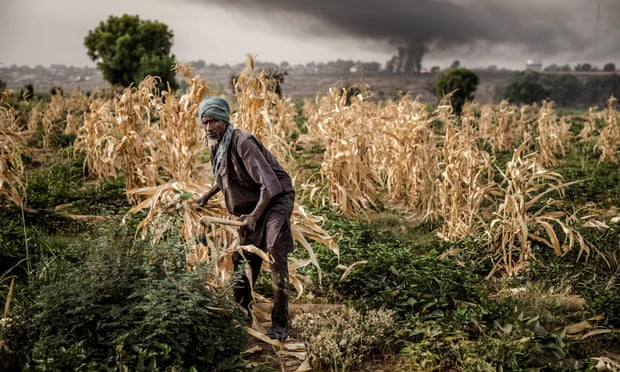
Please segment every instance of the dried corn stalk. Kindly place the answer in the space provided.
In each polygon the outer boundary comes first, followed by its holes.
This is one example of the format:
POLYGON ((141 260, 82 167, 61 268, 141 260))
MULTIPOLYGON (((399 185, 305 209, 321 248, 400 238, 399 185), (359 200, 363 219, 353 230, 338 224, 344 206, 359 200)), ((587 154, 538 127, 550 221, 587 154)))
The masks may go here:
POLYGON ((289 98, 282 98, 275 93, 274 86, 275 82, 273 78, 269 78, 264 71, 255 67, 254 56, 247 55, 247 64, 235 81, 234 90, 238 108, 234 115, 236 124, 257 137, 278 160, 289 173, 294 173, 294 159, 292 155, 293 144, 290 140, 290 135, 295 127, 294 117, 296 108, 289 98))
POLYGON ((605 162, 618 163, 618 151, 620 148, 620 114, 616 111, 615 107, 617 100, 613 95, 608 101, 608 105, 603 115, 604 126, 600 132, 600 134, 595 147, 602 152, 599 159, 600 162, 605 162))
POLYGON ((22 206, 26 196, 23 181, 25 167, 22 160, 22 154, 29 154, 28 141, 35 132, 20 127, 17 113, 12 107, 8 105, 8 100, 12 92, 7 90, 2 90, 0 93, 0 195, 6 196, 7 200, 18 206, 22 206))
POLYGON ((580 233, 571 226, 567 214, 558 208, 562 203, 563 190, 568 184, 563 182, 560 174, 539 167, 535 153, 524 153, 530 144, 525 142, 515 150, 511 161, 507 163, 505 172, 500 171, 503 181, 500 186, 501 197, 488 231, 489 245, 494 263, 494 268, 491 274, 501 271, 511 276, 524 267, 534 257, 532 241, 552 249, 559 257, 578 246, 580 256, 584 254, 589 257, 592 247, 583 238, 580 233), (561 199, 547 199, 551 193, 557 193, 561 199), (563 232, 559 237, 554 228, 558 228, 563 232))
POLYGON ((485 141, 490 144, 492 153, 508 151, 514 148, 515 141, 519 141, 523 137, 518 134, 518 120, 519 114, 518 107, 511 105, 504 99, 497 107, 490 105, 486 105, 482 107, 478 125, 482 136, 485 141))
POLYGON ((86 114, 83 125, 79 128, 77 137, 74 143, 74 151, 81 151, 85 153, 85 166, 92 175, 99 179, 116 176, 118 171, 116 144, 120 135, 117 128, 113 107, 113 102, 100 99, 90 102, 90 112, 86 114))
POLYGON ((365 100, 364 93, 352 99, 350 105, 346 105, 346 95, 344 90, 333 86, 325 97, 317 96, 315 113, 308 119, 309 135, 319 138, 325 147, 320 173, 328 189, 329 204, 337 205, 344 215, 358 217, 365 216, 375 205, 378 195, 379 187, 382 182, 378 171, 373 165, 379 151, 374 145, 374 139, 379 129, 367 123, 378 123, 373 117, 372 105, 365 100))
POLYGON ((472 235, 484 229, 485 223, 482 214, 484 202, 490 200, 494 186, 493 178, 494 174, 492 167, 493 161, 490 155, 478 147, 481 136, 475 128, 475 119, 474 106, 468 103, 463 108, 459 127, 456 117, 449 116, 444 119, 445 132, 443 144, 443 154, 442 161, 439 165, 442 172, 438 182, 437 193, 440 203, 440 214, 443 222, 440 236, 445 239, 464 238, 472 235))
POLYGON ((587 120, 585 121, 582 129, 577 136, 581 141, 586 142, 590 142, 593 138, 597 132, 597 121, 600 120, 599 116, 600 116, 595 107, 590 107, 588 110, 587 120))
POLYGON ((537 136, 536 138, 539 155, 538 159, 542 167, 547 168, 557 165, 558 157, 563 157, 566 151, 564 146, 569 143, 570 137, 569 130, 570 124, 566 122, 565 117, 558 118, 553 109, 553 101, 544 101, 539 111, 536 128, 537 136))
MULTIPOLYGON (((205 263, 213 263, 214 273, 210 285, 221 286, 232 274, 232 253, 250 251, 257 253, 252 247, 240 246, 237 232, 226 211, 222 199, 214 199, 204 208, 196 209, 191 202, 198 195, 204 193, 212 181, 210 173, 202 172, 195 166, 197 153, 203 148, 202 133, 196 119, 198 105, 204 95, 210 93, 209 88, 198 77, 190 78, 191 70, 177 65, 178 71, 184 76, 188 85, 187 92, 179 98, 163 92, 165 99, 149 95, 147 100, 140 99, 145 91, 124 91, 120 101, 134 102, 134 110, 138 118, 147 118, 148 131, 138 132, 144 143, 151 143, 141 163, 157 171, 159 176, 145 179, 148 184, 138 187, 128 188, 128 197, 136 202, 128 213, 147 212, 145 218, 139 223, 137 232, 141 232, 143 237, 150 236, 157 241, 166 231, 178 228, 187 245, 186 262, 188 268, 205 263), (205 218, 221 223, 208 223, 206 229, 199 222, 205 218), (160 120, 151 124, 149 119, 156 115, 160 120), (200 236, 204 236, 204 242, 198 241, 200 236)), ((296 205, 293 214, 293 238, 309 253, 309 259, 289 262, 291 282, 301 296, 307 279, 297 273, 298 269, 310 264, 315 265, 320 274, 320 267, 309 240, 321 242, 337 254, 338 250, 333 238, 318 225, 320 219, 305 212, 302 207, 296 205)), ((117 104, 115 111, 104 117, 103 123, 108 123, 110 118, 133 117, 127 111, 128 104, 117 104)), ((118 133, 111 132, 109 149, 117 149, 118 133)), ((271 136, 285 135, 285 130, 263 129, 271 136)), ((245 101, 249 108, 256 107, 250 97, 245 101)), ((124 172, 136 171, 134 167, 125 167, 124 172)), ((100 113, 106 113, 106 105, 102 103, 100 113)), ((97 125, 85 125, 87 129, 98 129, 97 125)), ((274 138, 273 141, 285 142, 284 138, 274 138)), ((279 126, 263 120, 263 124, 279 126)), ((99 122, 92 120, 86 124, 95 124, 99 122)), ((263 119, 272 116, 260 114, 263 119)), ((120 142, 127 141, 125 135, 120 142)), ((282 107, 276 104, 275 109, 282 107)))
POLYGON ((438 201, 435 197, 437 185, 436 181, 440 173, 437 166, 441 157, 441 151, 438 137, 433 128, 433 121, 437 119, 434 112, 429 112, 425 106, 416 99, 412 99, 408 96, 403 96, 396 102, 389 101, 383 108, 375 125, 382 128, 374 136, 377 142, 377 148, 382 149, 376 156, 382 161, 378 167, 385 182, 387 199, 408 208, 412 208, 419 212, 421 221, 436 218, 438 201))

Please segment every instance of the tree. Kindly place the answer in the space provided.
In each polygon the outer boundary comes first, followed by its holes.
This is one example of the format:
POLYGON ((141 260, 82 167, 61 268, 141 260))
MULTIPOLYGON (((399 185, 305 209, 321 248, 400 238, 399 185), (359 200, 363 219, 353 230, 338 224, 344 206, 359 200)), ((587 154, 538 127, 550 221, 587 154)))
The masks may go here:
POLYGON ((97 28, 90 30, 84 40, 88 56, 97 64, 97 68, 101 71, 104 79, 113 85, 120 85, 124 87, 139 83, 146 75, 157 76, 161 79, 160 89, 167 89, 168 83, 173 90, 178 87, 171 67, 175 64, 175 57, 170 52, 172 46, 173 32, 164 24, 156 21, 140 20, 139 16, 131 16, 126 14, 120 17, 110 16, 106 22, 101 22, 97 28))
POLYGON ((557 106, 566 107, 571 106, 578 102, 581 97, 583 90, 583 85, 575 75, 571 74, 542 74, 539 81, 543 85, 545 90, 549 92, 549 97, 557 106))
POLYGON ((451 97, 451 103, 456 113, 460 115, 464 102, 473 100, 475 92, 479 83, 479 76, 472 71, 466 68, 455 68, 453 69, 445 70, 439 74, 435 83, 435 93, 438 98, 440 98, 449 93, 454 93, 451 97))
POLYGON ((615 64, 613 63, 606 63, 603 68, 603 71, 608 72, 615 72, 616 68, 615 64))
POLYGON ((579 71, 588 72, 593 70, 593 66, 589 63, 585 63, 581 64, 577 64, 574 69, 576 70, 574 71, 579 71))
POLYGON ((620 97, 620 75, 616 74, 611 74, 609 75, 592 77, 585 82, 584 87, 584 103, 587 105, 595 105, 601 107, 605 107, 609 98, 612 96, 616 97, 620 97))
POLYGON ((549 97, 550 89, 541 82, 541 74, 537 72, 528 70, 514 73, 509 79, 507 85, 502 90, 501 94, 502 98, 507 99, 509 102, 517 104, 531 104, 540 101, 549 97))

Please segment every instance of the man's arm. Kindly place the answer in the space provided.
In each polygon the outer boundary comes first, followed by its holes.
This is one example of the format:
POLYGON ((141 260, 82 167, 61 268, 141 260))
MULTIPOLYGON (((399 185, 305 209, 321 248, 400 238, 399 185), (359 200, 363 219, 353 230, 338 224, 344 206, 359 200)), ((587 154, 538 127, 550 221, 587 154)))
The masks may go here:
POLYGON ((250 214, 246 215, 241 215, 240 220, 244 222, 247 229, 251 231, 255 231, 256 224, 261 215, 262 215, 269 204, 271 199, 265 196, 265 193, 261 192, 259 202, 258 200, 257 204, 254 209, 250 214))

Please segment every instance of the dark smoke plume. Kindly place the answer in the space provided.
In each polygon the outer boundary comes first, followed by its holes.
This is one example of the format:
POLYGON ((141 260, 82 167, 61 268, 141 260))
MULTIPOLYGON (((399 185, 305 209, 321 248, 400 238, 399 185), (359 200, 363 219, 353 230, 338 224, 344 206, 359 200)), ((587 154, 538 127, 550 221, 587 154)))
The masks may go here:
POLYGON ((620 0, 520 0, 516 1, 498 0, 346 0, 207 0, 211 4, 216 3, 243 13, 275 21, 284 32, 296 32, 324 37, 353 37, 363 41, 383 42, 385 46, 399 52, 390 64, 399 72, 420 71, 423 56, 427 53, 454 49, 487 52, 498 50, 498 46, 515 48, 540 57, 559 55, 573 58, 581 56, 585 61, 596 53, 602 58, 617 57, 620 53, 620 44, 615 39, 620 26, 620 0))

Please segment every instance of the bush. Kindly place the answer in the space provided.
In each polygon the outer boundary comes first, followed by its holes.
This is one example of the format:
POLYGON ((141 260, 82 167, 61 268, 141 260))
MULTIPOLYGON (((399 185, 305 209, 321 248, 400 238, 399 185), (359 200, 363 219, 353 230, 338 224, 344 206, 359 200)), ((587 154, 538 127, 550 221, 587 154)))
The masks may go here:
POLYGON ((474 100, 474 95, 479 83, 479 76, 474 72, 466 68, 455 68, 441 72, 438 76, 435 85, 435 93, 438 98, 441 98, 445 95, 454 92, 451 97, 450 100, 455 112, 459 115, 465 102, 474 100))
POLYGON ((185 268, 183 244, 173 237, 155 246, 130 242, 133 236, 112 230, 102 235, 107 237, 71 246, 61 258, 49 263, 33 304, 27 308, 27 318, 31 319, 30 327, 33 337, 30 349, 30 367, 57 370, 109 369, 150 370, 188 369, 213 370, 234 362, 247 343, 243 314, 231 300, 228 288, 218 291, 206 288, 202 270, 188 272, 185 268))
POLYGON ((395 326, 391 311, 371 310, 365 314, 361 314, 354 309, 348 308, 342 312, 330 310, 326 310, 318 314, 305 313, 298 316, 293 320, 293 327, 299 330, 299 337, 304 340, 309 361, 314 369, 325 371, 342 371, 357 370, 365 359, 373 352, 386 346, 387 336, 393 333, 395 326))

